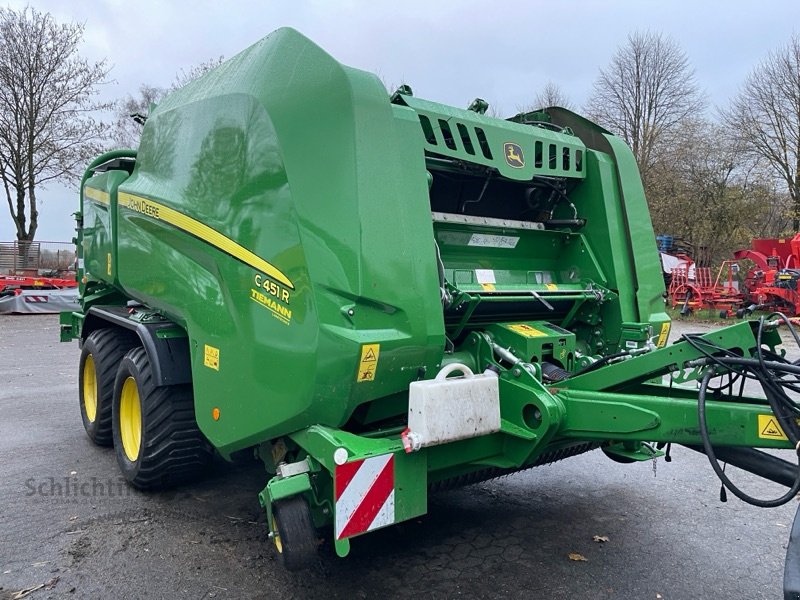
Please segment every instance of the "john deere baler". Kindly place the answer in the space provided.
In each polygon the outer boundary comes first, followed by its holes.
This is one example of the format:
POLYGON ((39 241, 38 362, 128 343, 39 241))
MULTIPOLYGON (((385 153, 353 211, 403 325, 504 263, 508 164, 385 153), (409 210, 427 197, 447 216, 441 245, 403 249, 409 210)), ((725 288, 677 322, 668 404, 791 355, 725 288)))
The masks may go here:
POLYGON ((478 98, 465 110, 420 99, 405 85, 389 96, 376 76, 341 65, 298 32, 283 28, 166 98, 148 116, 138 151, 120 150, 92 162, 82 183, 78 238, 82 310, 62 316, 62 338, 81 340, 80 407, 87 433, 98 444, 113 445, 127 481, 142 489, 174 484, 203 473, 214 451, 227 458, 242 450, 255 451, 271 475, 260 496, 276 546, 290 569, 306 565, 326 534, 344 557, 352 537, 426 513, 428 491, 477 481, 600 448, 618 461, 648 460, 662 453, 654 444, 674 442, 721 452, 733 463, 755 462, 766 475, 799 489, 794 467, 765 466, 750 447, 792 447, 797 442, 796 409, 780 383, 767 390, 766 399, 741 397, 736 380, 749 374, 786 382, 795 372, 778 351, 777 317, 667 344, 669 330, 659 258, 636 163, 624 141, 568 110, 552 107, 503 120, 485 115, 487 104, 478 98), (772 421, 780 435, 763 435, 765 418, 772 421), (724 374, 713 396, 705 390, 724 374))

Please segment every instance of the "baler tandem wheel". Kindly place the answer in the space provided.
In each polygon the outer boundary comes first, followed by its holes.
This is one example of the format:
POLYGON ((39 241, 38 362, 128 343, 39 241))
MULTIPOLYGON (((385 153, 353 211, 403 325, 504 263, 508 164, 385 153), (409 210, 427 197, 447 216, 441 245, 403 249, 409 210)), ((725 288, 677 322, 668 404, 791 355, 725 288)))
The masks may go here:
POLYGON ((115 450, 120 470, 128 482, 139 489, 151 489, 167 487, 193 480, 204 474, 213 456, 213 449, 198 428, 195 416, 192 386, 188 384, 163 386, 156 386, 148 356, 144 348, 136 347, 128 352, 120 363, 114 386, 112 417, 112 426, 115 450))
POLYGON ((136 339, 127 332, 118 328, 102 328, 94 331, 87 337, 83 345, 79 365, 79 393, 80 413, 85 430, 90 439, 99 446, 111 446, 113 441, 112 432, 112 401, 115 378, 119 364, 124 355, 136 344, 136 339))

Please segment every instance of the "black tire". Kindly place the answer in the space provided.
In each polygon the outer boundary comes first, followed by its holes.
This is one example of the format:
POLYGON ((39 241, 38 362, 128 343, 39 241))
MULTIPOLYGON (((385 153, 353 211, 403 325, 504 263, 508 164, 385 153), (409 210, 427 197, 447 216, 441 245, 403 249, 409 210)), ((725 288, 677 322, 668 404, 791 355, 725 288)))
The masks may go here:
POLYGON ((152 369, 146 352, 142 346, 129 351, 121 361, 114 384, 112 424, 114 446, 120 470, 128 482, 139 489, 152 489, 169 487, 196 479, 205 474, 213 457, 213 448, 200 431, 196 422, 192 389, 190 384, 155 387, 153 379, 152 369), (135 419, 129 418, 132 413, 126 412, 126 416, 121 415, 121 404, 124 412, 134 403, 132 397, 134 391, 139 408, 139 430, 138 443, 126 442, 123 437, 130 434, 129 423, 134 423, 135 419), (128 396, 123 401, 123 388, 128 396))
POLYGON ((285 568, 290 571, 297 571, 310 567, 317 561, 320 539, 314 526, 307 500, 300 495, 275 502, 273 506, 273 529, 277 529, 278 535, 273 538, 274 545, 285 568))
POLYGON ((112 425, 112 403, 116 373, 123 357, 139 340, 127 330, 116 328, 104 328, 93 331, 84 341, 80 358, 78 384, 80 412, 83 424, 87 434, 94 443, 101 446, 111 446, 113 442, 112 425), (92 400, 91 383, 92 371, 94 375, 94 403, 92 400))

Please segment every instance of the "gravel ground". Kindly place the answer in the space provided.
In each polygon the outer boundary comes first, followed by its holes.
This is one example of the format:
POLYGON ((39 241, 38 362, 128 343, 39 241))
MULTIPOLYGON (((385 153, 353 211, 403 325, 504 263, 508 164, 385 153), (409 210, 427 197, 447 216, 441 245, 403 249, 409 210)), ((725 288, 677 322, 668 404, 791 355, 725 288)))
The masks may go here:
MULTIPOLYGON (((207 480, 164 493, 139 493, 120 483, 113 451, 92 446, 82 430, 77 402, 78 343, 58 344, 57 316, 0 316, 0 465, 0 598, 11 598, 14 592, 46 583, 31 598, 178 598, 257 598, 490 597, 568 599, 780 599, 785 549, 796 505, 767 510, 750 507, 733 497, 726 504, 719 503, 719 485, 704 456, 676 447, 670 463, 620 465, 596 452, 474 486, 432 496, 427 516, 354 540, 351 556, 339 560, 325 547, 318 567, 300 574, 286 573, 274 558, 256 495, 267 479, 258 463, 216 464, 207 480), (580 553, 587 561, 570 561, 569 553, 580 553), (593 542, 593 536, 607 536, 607 542, 593 542)), ((732 470, 750 492, 777 496, 780 488, 732 470)), ((672 338, 688 328, 676 322, 672 338)), ((692 331, 710 328, 692 324, 692 331)))

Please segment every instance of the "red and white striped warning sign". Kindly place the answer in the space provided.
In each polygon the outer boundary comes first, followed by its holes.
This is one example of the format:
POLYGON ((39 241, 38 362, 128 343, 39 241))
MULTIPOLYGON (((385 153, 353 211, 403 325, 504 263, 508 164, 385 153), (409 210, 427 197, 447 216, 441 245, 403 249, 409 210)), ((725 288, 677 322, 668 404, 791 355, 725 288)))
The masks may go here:
POLYGON ((48 296, 38 295, 24 295, 24 301, 28 303, 47 303, 49 300, 48 296))
POLYGON ((335 522, 336 538, 341 539, 392 524, 395 520, 394 465, 394 454, 387 454, 337 465, 335 471, 335 485, 336 511, 335 522))

